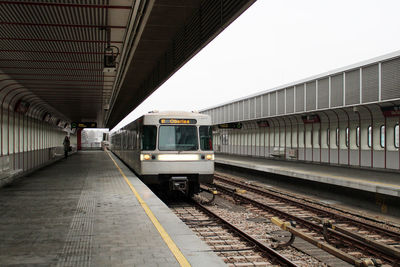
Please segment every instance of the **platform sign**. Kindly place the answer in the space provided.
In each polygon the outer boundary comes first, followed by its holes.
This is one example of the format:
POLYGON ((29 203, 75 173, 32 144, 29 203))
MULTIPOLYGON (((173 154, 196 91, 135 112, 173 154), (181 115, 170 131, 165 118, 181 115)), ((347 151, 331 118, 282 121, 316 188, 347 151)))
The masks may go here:
POLYGON ((303 121, 304 125, 305 124, 320 123, 320 119, 318 115, 314 114, 310 115, 306 115, 301 117, 303 121))
POLYGON ((395 117, 400 116, 400 106, 390 106, 388 107, 381 107, 382 112, 385 117, 395 117))
POLYGON ((269 122, 265 120, 261 120, 263 121, 257 121, 258 128, 259 127, 270 127, 269 122))
POLYGON ((71 129, 76 128, 97 128, 97 122, 72 122, 71 125, 71 129))
POLYGON ((52 115, 51 114, 47 112, 48 113, 45 113, 42 120, 46 122, 50 122, 50 121, 52 117, 52 115))
POLYGON ((16 103, 15 107, 15 111, 19 113, 25 114, 28 110, 30 106, 30 103, 22 100, 20 100, 16 103))
POLYGON ((241 129, 242 127, 242 123, 238 122, 239 123, 232 123, 220 124, 219 123, 218 128, 223 129, 241 129))

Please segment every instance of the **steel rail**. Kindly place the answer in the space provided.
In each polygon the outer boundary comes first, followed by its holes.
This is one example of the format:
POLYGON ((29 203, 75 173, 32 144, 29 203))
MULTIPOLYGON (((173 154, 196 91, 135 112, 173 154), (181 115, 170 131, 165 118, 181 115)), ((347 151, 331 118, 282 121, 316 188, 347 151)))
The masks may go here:
POLYGON ((263 244, 246 233, 225 220, 209 209, 205 206, 195 201, 193 201, 196 207, 197 207, 206 213, 216 218, 225 224, 225 225, 236 233, 244 239, 253 244, 269 258, 274 262, 278 261, 279 263, 284 265, 285 266, 298 266, 298 265, 294 263, 279 253, 275 250, 263 244))
MULTIPOLYGON (((305 203, 301 203, 294 200, 286 196, 278 195, 279 193, 272 192, 268 189, 263 190, 250 185, 246 185, 232 180, 229 180, 223 177, 218 175, 214 175, 214 179, 218 179, 236 186, 241 187, 258 194, 263 195, 267 195, 270 197, 282 199, 287 202, 289 202, 294 205, 300 205, 305 208, 313 212, 326 214, 342 220, 349 220, 353 223, 355 223, 360 226, 369 228, 370 230, 382 232, 380 233, 384 234, 389 235, 394 238, 399 238, 400 233, 389 229, 384 228, 378 225, 374 225, 343 214, 337 214, 305 203)), ((363 219, 371 221, 371 218, 363 217, 363 219)))
MULTIPOLYGON (((384 249, 369 242, 365 242, 354 237, 345 234, 335 230, 328 228, 327 230, 332 237, 349 245, 355 246, 362 251, 366 251, 371 254, 380 257, 389 262, 396 262, 400 260, 400 257, 397 256, 395 252, 384 249)), ((231 191, 228 189, 220 185, 214 184, 217 189, 222 191, 227 192, 237 198, 249 203, 262 209, 267 210, 284 218, 289 220, 293 220, 307 228, 320 233, 324 231, 323 227, 315 223, 308 221, 304 219, 288 213, 255 200, 249 198, 231 191)))

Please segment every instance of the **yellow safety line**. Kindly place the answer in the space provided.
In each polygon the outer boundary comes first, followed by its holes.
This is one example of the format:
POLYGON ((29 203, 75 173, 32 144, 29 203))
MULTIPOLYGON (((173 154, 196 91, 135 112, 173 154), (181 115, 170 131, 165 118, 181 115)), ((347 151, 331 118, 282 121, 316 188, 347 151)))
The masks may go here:
POLYGON ((183 266, 187 267, 191 266, 190 264, 166 231, 159 222, 147 204, 141 197, 134 187, 130 182, 116 162, 112 157, 108 151, 107 152, 107 153, 129 186, 131 190, 134 194, 144 210, 160 234, 162 238, 173 254, 181 266, 183 266))

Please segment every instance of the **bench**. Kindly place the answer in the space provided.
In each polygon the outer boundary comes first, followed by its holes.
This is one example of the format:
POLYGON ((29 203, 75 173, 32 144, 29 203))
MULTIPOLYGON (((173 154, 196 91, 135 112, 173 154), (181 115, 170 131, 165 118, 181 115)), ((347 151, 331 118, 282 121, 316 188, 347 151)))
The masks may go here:
POLYGON ((280 158, 285 156, 285 148, 281 147, 274 147, 273 152, 270 154, 274 157, 280 158))
POLYGON ((8 156, 1 156, 0 159, 0 187, 9 183, 18 175, 21 173, 22 173, 22 169, 15 170, 11 169, 10 164, 10 157, 8 156))
POLYGON ((292 159, 297 159, 298 155, 298 150, 296 149, 288 149, 288 157, 292 159))

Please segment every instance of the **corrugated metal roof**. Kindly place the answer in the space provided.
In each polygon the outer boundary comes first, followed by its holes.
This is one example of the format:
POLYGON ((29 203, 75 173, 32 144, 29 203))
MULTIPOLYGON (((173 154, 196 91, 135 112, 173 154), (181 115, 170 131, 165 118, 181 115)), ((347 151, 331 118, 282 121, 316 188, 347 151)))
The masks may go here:
POLYGON ((50 112, 67 121, 81 121, 85 120, 98 121, 101 128, 103 117, 107 127, 113 127, 134 108, 137 106, 195 54, 216 36, 256 0, 226 0, 222 1, 202 0, 36 0, 0 0, 0 101, 13 104, 21 98, 36 102, 35 106, 41 106, 42 113, 50 112), (112 73, 103 73, 104 59, 104 52, 108 44, 119 49, 120 53, 117 58, 118 70, 112 73), (110 104, 111 108, 107 114, 103 114, 105 107, 110 104))
POLYGON ((112 1, 112 5, 106 0, 69 0, 62 1, 42 0, 40 1, 0 1, 0 52, 1 88, 12 82, 16 84, 0 91, 0 96, 5 96, 8 90, 23 90, 18 88, 25 88, 69 119, 78 121, 83 118, 96 119, 104 104, 109 102, 115 75, 103 73, 104 50, 107 45, 107 28, 111 33, 111 45, 122 48, 124 34, 133 0, 112 1), (114 17, 118 17, 118 21, 106 20, 112 12, 114 17), (8 81, 2 81, 6 76, 8 81))

